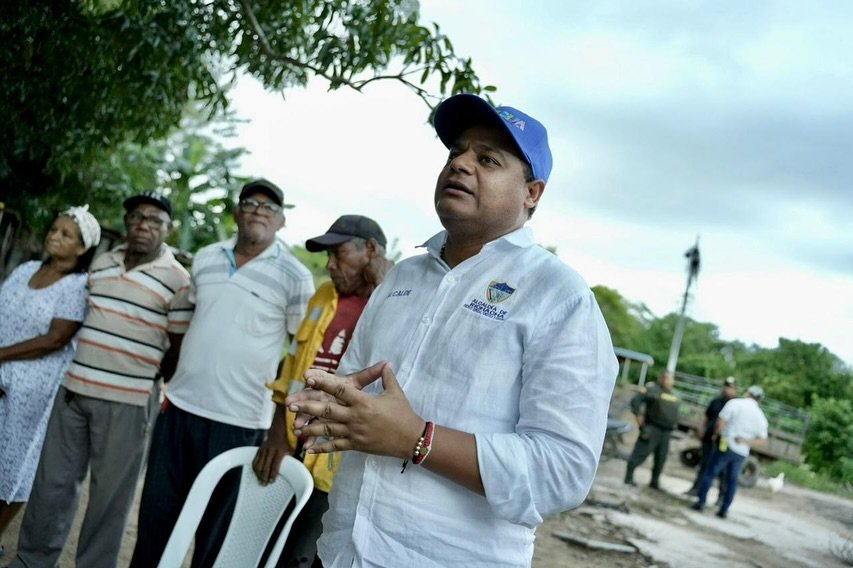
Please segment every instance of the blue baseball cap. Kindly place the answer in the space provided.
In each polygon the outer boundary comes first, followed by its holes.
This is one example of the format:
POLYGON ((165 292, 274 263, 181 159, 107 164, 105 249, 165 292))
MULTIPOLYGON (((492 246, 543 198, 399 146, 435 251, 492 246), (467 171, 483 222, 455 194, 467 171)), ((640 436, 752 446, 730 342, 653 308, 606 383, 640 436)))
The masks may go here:
POLYGON ((443 144, 449 148, 461 133, 473 126, 480 124, 491 124, 500 126, 509 134, 515 142, 521 155, 531 168, 534 178, 547 182, 552 168, 552 156, 548 143, 547 130, 540 122, 519 110, 508 106, 494 107, 484 99, 472 94, 460 94, 451 97, 442 102, 436 110, 434 120, 435 130, 443 144))

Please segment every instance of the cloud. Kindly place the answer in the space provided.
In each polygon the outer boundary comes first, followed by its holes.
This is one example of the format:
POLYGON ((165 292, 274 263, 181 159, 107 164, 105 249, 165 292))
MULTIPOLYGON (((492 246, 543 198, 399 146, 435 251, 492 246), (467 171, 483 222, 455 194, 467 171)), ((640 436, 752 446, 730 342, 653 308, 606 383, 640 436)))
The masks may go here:
MULTIPOLYGON (((606 284, 661 315, 678 309, 684 283, 684 252, 700 233, 704 265, 691 316, 718 324, 725 338, 774 346, 779 336, 820 342, 853 363, 849 331, 853 317, 853 256, 853 229, 853 162, 845 156, 853 145, 853 68, 849 64, 853 43, 853 5, 838 3, 660 1, 637 3, 614 2, 426 1, 421 2, 423 19, 438 21, 460 55, 471 56, 483 82, 498 85, 496 100, 529 111, 548 126, 556 165, 542 203, 532 222, 539 243, 552 246, 592 284, 606 284)), ((286 102, 241 79, 234 102, 239 112, 255 119, 241 131, 241 139, 252 152, 243 169, 279 181, 296 207, 288 216, 287 239, 295 243, 320 233, 340 214, 359 211, 375 218, 406 255, 440 228, 431 204, 434 179, 447 154, 426 124, 427 110, 419 99, 398 85, 377 85, 362 95, 342 90, 328 93, 321 81, 288 93, 286 102)))

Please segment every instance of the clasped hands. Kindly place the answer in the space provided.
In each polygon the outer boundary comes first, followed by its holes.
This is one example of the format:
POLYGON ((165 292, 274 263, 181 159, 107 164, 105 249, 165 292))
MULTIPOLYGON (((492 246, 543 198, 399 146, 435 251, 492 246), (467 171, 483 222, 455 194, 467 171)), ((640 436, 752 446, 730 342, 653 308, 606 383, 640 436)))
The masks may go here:
POLYGON ((401 459, 409 459, 426 423, 413 410, 388 363, 383 361, 358 372, 345 376, 338 376, 314 369, 305 372, 306 389, 287 397, 285 404, 288 409, 297 414, 294 426, 297 437, 305 437, 304 449, 310 454, 355 450, 371 454, 397 457, 401 459), (362 392, 363 388, 380 378, 385 391, 377 396, 362 392))

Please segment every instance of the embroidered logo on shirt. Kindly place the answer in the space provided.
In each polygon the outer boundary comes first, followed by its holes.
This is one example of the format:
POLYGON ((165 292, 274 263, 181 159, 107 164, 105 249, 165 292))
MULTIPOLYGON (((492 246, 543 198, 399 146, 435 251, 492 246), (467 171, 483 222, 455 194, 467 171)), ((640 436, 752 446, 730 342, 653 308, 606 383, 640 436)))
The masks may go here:
POLYGON ((403 297, 411 295, 412 291, 411 289, 402 290, 404 289, 397 289, 399 290, 394 290, 389 293, 387 297, 403 297))
POLYGON ((500 303, 508 299, 515 291, 515 289, 509 286, 504 282, 491 281, 488 286, 486 292, 486 298, 490 304, 495 304, 500 303))
POLYGON ((504 321, 508 314, 507 310, 501 309, 495 305, 505 301, 514 293, 516 289, 511 287, 505 282, 498 282, 493 280, 487 285, 485 296, 486 302, 481 299, 473 298, 467 303, 463 305, 464 308, 487 318, 499 321, 504 321))

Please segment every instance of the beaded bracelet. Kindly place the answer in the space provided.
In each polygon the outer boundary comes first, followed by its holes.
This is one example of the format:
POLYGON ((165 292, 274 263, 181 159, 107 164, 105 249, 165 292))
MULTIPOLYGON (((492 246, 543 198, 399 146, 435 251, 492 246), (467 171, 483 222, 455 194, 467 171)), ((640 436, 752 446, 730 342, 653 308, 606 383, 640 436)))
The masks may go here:
POLYGON ((416 447, 413 453, 412 463, 418 465, 422 463, 430 453, 434 435, 435 424, 431 422, 427 422, 420 442, 416 447))
MULTIPOLYGON (((412 457, 411 459, 413 464, 417 465, 422 463, 427 457, 430 452, 434 436, 434 431, 435 427, 434 423, 428 421, 425 425, 424 429, 413 451, 412 457)), ((409 462, 408 457, 402 464, 401 474, 403 474, 409 462)))

